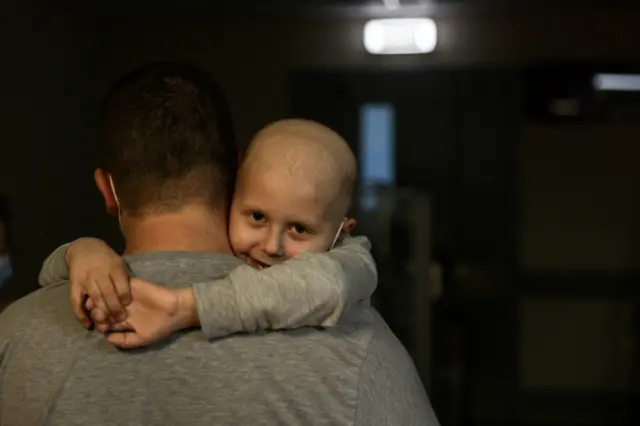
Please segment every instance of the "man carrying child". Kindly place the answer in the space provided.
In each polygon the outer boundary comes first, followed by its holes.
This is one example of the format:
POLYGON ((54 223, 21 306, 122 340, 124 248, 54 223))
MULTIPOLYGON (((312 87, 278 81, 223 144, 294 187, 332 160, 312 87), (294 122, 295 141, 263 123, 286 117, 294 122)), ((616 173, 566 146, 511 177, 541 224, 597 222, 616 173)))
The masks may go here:
POLYGON ((81 240, 64 250, 63 269, 68 259, 73 283, 55 283, 16 302, 0 316, 0 424, 30 425, 39 424, 242 425, 438 425, 410 357, 366 299, 375 287, 375 267, 367 253, 367 241, 347 239, 328 252, 350 227, 346 214, 351 190, 351 158, 337 137, 322 126, 304 122, 288 122, 266 130, 243 162, 233 198, 237 155, 228 108, 220 92, 204 73, 182 65, 158 64, 141 68, 124 77, 104 99, 100 132, 104 169, 97 169, 95 179, 109 212, 118 216, 125 241, 124 263, 132 276, 131 286, 121 284, 116 260, 108 268, 117 304, 104 283, 87 292, 88 300, 69 299, 69 289, 88 289, 91 284, 74 275, 74 264, 95 270, 88 253, 118 259, 95 240, 81 240), (107 339, 123 347, 146 346, 134 351, 118 349, 98 333, 80 328, 71 310, 88 309, 96 325, 111 333, 107 339), (275 292, 266 304, 245 294, 252 290, 243 280, 256 286, 264 283, 275 292), (162 311, 170 328, 146 334, 149 318, 162 319, 162 311), (124 336, 139 336, 131 345, 124 336), (280 156, 268 155, 277 145, 280 156), (311 297, 318 288, 323 298, 311 297))

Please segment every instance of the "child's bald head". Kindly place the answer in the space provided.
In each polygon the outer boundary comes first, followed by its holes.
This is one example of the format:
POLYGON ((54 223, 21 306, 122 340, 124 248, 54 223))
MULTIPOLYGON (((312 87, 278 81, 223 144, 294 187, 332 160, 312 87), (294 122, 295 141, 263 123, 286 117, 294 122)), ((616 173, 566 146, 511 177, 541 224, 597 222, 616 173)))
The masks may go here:
POLYGON ((271 265, 306 252, 320 252, 330 249, 338 236, 349 230, 356 222, 352 219, 345 219, 351 204, 357 173, 354 155, 343 138, 329 128, 311 121, 290 119, 279 121, 270 125, 258 133, 251 143, 242 162, 230 215, 229 234, 234 253, 256 267, 271 265))
POLYGON ((240 185, 248 176, 273 171, 290 174, 294 182, 315 188, 317 197, 326 197, 340 216, 345 217, 350 207, 356 182, 357 172, 356 160, 352 151, 345 140, 338 134, 329 128, 313 121, 298 119, 286 119, 274 123, 261 130, 253 139, 242 162, 239 178, 240 185))

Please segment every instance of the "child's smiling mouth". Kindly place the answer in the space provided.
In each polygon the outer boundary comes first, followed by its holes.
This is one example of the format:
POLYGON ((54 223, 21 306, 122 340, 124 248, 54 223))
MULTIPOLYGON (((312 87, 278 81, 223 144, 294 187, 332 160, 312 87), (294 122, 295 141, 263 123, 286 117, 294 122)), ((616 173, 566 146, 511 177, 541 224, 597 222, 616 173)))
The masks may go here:
POLYGON ((251 266, 259 270, 261 270, 265 268, 268 268, 270 265, 263 262, 257 260, 250 256, 246 256, 246 262, 251 266))

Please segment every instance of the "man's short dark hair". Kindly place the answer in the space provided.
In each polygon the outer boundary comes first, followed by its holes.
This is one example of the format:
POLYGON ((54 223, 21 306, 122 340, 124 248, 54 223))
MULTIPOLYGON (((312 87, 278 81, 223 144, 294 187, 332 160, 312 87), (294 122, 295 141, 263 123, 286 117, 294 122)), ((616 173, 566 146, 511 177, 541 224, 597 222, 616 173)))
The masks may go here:
POLYGON ((204 201, 213 207, 226 209, 229 205, 237 168, 237 149, 229 106, 222 92, 207 73, 188 65, 172 63, 154 63, 137 69, 121 78, 108 92, 101 105, 99 136, 105 171, 111 174, 121 206, 129 214, 144 214, 176 211, 189 202, 204 201))

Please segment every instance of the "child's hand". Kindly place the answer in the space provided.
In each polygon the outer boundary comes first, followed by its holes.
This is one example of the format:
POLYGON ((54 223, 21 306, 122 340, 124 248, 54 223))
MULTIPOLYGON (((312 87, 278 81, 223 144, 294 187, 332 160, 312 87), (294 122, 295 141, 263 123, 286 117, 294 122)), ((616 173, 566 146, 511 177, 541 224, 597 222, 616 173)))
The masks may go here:
POLYGON ((124 308, 131 302, 128 271, 122 258, 101 240, 92 238, 84 238, 73 243, 67 250, 67 263, 69 268, 71 301, 74 313, 79 321, 88 329, 92 322, 87 316, 83 308, 83 295, 88 295, 96 307, 117 321, 123 321, 128 317, 124 308))
POLYGON ((132 277, 131 284, 132 301, 126 308, 128 314, 126 320, 113 324, 105 313, 95 306, 91 299, 88 299, 85 305, 96 325, 96 331, 108 333, 107 341, 122 348, 136 348, 146 346, 167 337, 176 331, 199 325, 192 288, 188 287, 177 289, 171 289, 132 277))

